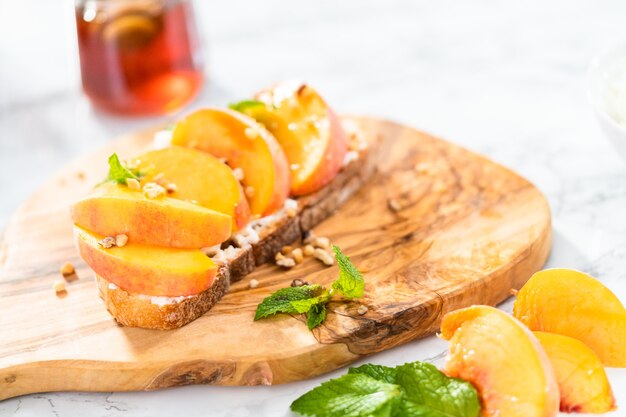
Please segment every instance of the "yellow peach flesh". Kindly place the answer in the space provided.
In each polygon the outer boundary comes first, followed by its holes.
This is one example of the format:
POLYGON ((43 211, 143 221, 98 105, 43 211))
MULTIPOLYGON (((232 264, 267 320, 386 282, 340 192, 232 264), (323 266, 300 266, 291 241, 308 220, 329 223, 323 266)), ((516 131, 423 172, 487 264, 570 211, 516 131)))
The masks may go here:
POLYGON ((549 269, 535 273, 518 293, 513 310, 513 315, 532 330, 561 334, 580 340, 596 353, 604 365, 615 367, 626 367, 626 311, 618 298, 599 281, 588 275, 578 271, 567 269, 549 269))
POLYGON ((217 271, 217 267, 212 260, 197 249, 185 249, 165 248, 129 243, 123 247, 116 247, 104 248, 97 243, 103 239, 103 235, 97 235, 75 225, 74 231, 80 255, 95 273, 128 292, 148 295, 173 297, 197 294, 211 287, 214 281, 217 271))
POLYGON ((560 410, 564 412, 593 413, 604 413, 615 409, 615 402, 612 391, 603 366, 596 354, 582 342, 566 336, 551 333, 539 332, 534 332, 549 358, 555 372, 560 393, 560 410))
POLYGON ((141 179, 142 184, 156 180, 163 185, 173 184, 175 188, 167 196, 189 201, 193 201, 202 206, 233 217, 233 229, 238 230, 245 226, 250 218, 250 210, 240 185, 230 168, 214 156, 194 149, 175 146, 149 152, 137 157, 134 163, 137 169, 146 175, 141 179))
POLYGON ((539 343, 529 330, 513 317, 495 308, 484 306, 475 306, 445 314, 441 329, 443 338, 450 341, 449 353, 444 371, 449 375, 471 382, 478 389, 482 404, 482 415, 489 417, 551 417, 557 415, 559 404, 559 392, 554 373, 547 356, 539 343))
POLYGON ((231 233, 232 217, 201 206, 169 197, 148 198, 140 191, 129 190, 126 186, 114 184, 102 184, 91 195, 75 203, 71 209, 73 222, 86 229, 105 236, 127 235, 130 242, 135 243, 178 248, 198 248, 216 245, 228 239, 231 233))

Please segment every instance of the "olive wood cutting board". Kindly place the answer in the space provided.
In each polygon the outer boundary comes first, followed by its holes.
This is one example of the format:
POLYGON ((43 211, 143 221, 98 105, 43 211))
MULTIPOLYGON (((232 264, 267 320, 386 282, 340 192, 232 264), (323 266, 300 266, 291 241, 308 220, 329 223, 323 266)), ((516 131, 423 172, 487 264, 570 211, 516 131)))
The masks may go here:
POLYGON ((366 295, 360 302, 331 302, 327 321, 311 333, 301 316, 282 315, 253 323, 254 309, 263 298, 297 278, 328 285, 339 273, 336 267, 326 268, 313 258, 286 272, 267 264, 231 287, 230 292, 211 311, 181 329, 164 331, 122 327, 116 324, 97 295, 93 273, 79 258, 74 246, 68 204, 83 195, 106 174, 106 158, 114 151, 126 158, 148 148, 155 130, 125 136, 95 153, 72 162, 20 206, 5 228, 0 250, 0 399, 36 392, 73 390, 92 391, 150 390, 188 384, 250 385, 283 383, 309 378, 335 369, 366 355, 435 333, 444 313, 470 304, 498 304, 545 264, 551 245, 551 222, 547 201, 533 185, 515 173, 483 157, 408 127, 375 118, 352 117, 369 135, 383 142, 377 157, 377 172, 338 212, 315 228, 315 234, 327 236, 344 251, 365 275, 366 295), (69 261, 76 264, 79 280, 68 285, 68 296, 59 299, 51 288, 63 264, 69 261), (361 303, 369 308, 365 315, 356 314, 361 303), (256 289, 248 288, 251 278, 260 281, 256 289))

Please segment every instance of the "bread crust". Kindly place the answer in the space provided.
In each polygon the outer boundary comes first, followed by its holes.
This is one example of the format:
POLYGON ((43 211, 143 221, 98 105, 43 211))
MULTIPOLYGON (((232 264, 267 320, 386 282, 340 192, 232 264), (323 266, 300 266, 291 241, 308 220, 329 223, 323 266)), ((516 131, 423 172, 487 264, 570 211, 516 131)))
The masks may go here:
POLYGON ((257 230, 259 237, 258 242, 235 248, 235 253, 220 267, 215 282, 212 287, 195 296, 166 299, 130 293, 110 283, 100 276, 96 276, 99 293, 108 310, 118 323, 126 326, 153 329, 172 329, 180 327, 194 320, 209 311, 227 292, 231 282, 237 282, 254 270, 256 266, 273 261, 275 255, 282 247, 300 239, 303 234, 331 215, 351 196, 355 193, 372 174, 375 168, 373 145, 371 141, 369 148, 358 152, 358 158, 345 165, 336 177, 324 188, 316 192, 296 199, 298 206, 295 216, 291 217, 284 211, 273 217, 271 222, 265 224, 257 230))

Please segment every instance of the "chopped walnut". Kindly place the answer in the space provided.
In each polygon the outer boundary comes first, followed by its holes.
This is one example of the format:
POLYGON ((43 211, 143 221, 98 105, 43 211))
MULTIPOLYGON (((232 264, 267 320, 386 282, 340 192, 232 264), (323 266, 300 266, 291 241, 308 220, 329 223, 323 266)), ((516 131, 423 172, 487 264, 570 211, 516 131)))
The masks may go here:
POLYGON ((67 293, 65 285, 65 280, 62 279, 56 280, 53 285, 53 289, 54 289, 57 296, 61 297, 66 295, 67 293))
POLYGON ((237 180, 238 181, 243 181, 245 177, 244 172, 241 168, 240 169, 239 167, 232 170, 234 176, 237 180))
POLYGON ((98 242, 98 245, 105 249, 108 249, 114 246, 116 246, 116 241, 114 237, 109 236, 104 238, 98 242))
POLYGON ((178 189, 177 190, 177 185, 174 183, 167 183, 165 187, 166 192, 169 194, 175 193, 178 189))
POLYGON ((296 264, 296 262, 291 258, 284 257, 283 259, 280 259, 276 261, 276 265, 286 268, 291 268, 295 266, 296 264))
POLYGON ((330 246, 330 242, 328 238, 326 237, 317 237, 313 239, 312 244, 315 248, 328 249, 330 246))
POLYGON ((311 245, 305 245, 304 249, 303 251, 305 256, 311 256, 314 254, 315 248, 311 245))
POLYGON ((288 255, 293 250, 292 246, 287 245, 282 247, 280 252, 284 255, 288 255))
POLYGON ((284 259, 285 259, 285 257, 281 252, 277 252, 275 256, 275 260, 278 261, 284 259))
POLYGON ((149 182, 144 185, 143 190, 144 194, 147 198, 154 199, 158 198, 164 195, 166 192, 164 188, 158 184, 154 182, 149 182))
POLYGON ((297 249, 293 249, 289 255, 297 263, 295 264, 299 264, 303 262, 304 258, 303 252, 301 248, 295 248, 297 249))
POLYGON ((258 287, 259 284, 258 280, 254 279, 251 279, 249 283, 249 288, 253 289, 258 287))
POLYGON ((61 274, 64 276, 68 276, 74 274, 75 274, 75 268, 73 264, 69 262, 66 262, 60 269, 61 274))
POLYGON ((314 250, 314 257, 319 260, 327 266, 332 266, 334 263, 334 259, 329 253, 324 250, 320 248, 318 248, 314 250))
POLYGON ((306 281, 301 279, 294 279, 291 284, 291 287, 300 287, 306 285, 310 285, 309 282, 306 281))
POLYGON ((140 190, 140 183, 137 179, 133 178, 127 178, 125 181, 129 189, 134 190, 140 190))
POLYGON ((115 237, 115 246, 119 247, 123 247, 127 244, 128 240, 128 236, 124 234, 120 234, 116 236, 115 237))
POLYGON ((65 262, 60 269, 60 273, 61 273, 65 280, 65 281, 70 282, 74 281, 78 279, 78 277, 76 273, 75 268, 73 264, 69 262, 65 262))

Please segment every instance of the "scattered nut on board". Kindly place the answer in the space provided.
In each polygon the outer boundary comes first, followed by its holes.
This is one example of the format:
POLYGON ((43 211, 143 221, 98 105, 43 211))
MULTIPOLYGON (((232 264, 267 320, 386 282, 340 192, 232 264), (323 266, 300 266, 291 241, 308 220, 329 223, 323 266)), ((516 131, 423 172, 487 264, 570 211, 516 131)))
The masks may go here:
POLYGON ((289 255, 297 263, 295 264, 299 264, 303 262, 304 258, 303 252, 301 248, 296 248, 291 251, 289 255))
POLYGON ((291 268, 295 266, 296 264, 296 262, 291 258, 283 257, 283 259, 277 260, 276 263, 279 266, 286 268, 291 268))
POLYGON ((292 246, 288 245, 282 247, 280 253, 282 253, 284 255, 288 255, 293 250, 292 246))
POLYGON ((315 258, 319 260, 327 266, 332 266, 334 263, 334 258, 329 253, 324 250, 320 248, 316 248, 313 255, 315 258))
POLYGON ((60 269, 61 274, 65 280, 65 281, 70 282, 74 281, 78 279, 78 277, 76 273, 75 268, 73 264, 69 262, 65 262, 60 269))
POLYGON ((310 285, 309 282, 306 281, 301 279, 294 279, 291 284, 291 287, 300 287, 306 285, 310 285))
POLYGON ((305 245, 304 249, 303 251, 305 256, 311 256, 314 254, 315 248, 311 245, 305 245))
POLYGON ((277 261, 285 259, 285 257, 281 252, 277 252, 275 256, 275 260, 277 261))
POLYGON ((54 282, 53 287, 57 296, 60 297, 67 295, 67 293, 65 285, 65 280, 63 279, 59 279, 54 282))
POLYGON ((253 289, 258 287, 259 284, 258 280, 254 279, 251 279, 249 283, 249 288, 253 289))
POLYGON ((358 308, 357 313, 360 315, 365 315, 368 311, 368 307, 364 305, 362 305, 358 308))
POLYGON ((313 239, 312 244, 315 248, 328 249, 330 246, 330 240, 326 237, 317 237, 313 239))

